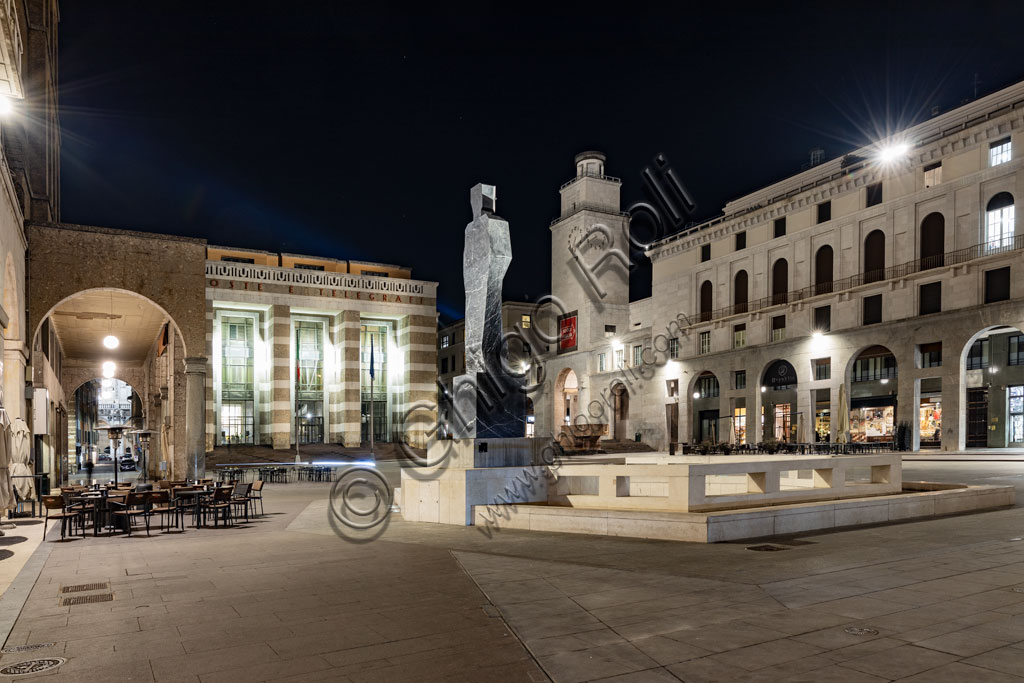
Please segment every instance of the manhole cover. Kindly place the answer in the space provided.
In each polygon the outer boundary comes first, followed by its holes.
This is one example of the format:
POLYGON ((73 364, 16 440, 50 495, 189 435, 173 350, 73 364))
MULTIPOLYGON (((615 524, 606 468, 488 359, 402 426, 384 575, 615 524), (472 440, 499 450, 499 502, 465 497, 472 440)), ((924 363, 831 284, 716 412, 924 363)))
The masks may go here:
POLYGON ((0 669, 0 675, 9 676, 17 676, 28 675, 50 670, 55 668, 66 662, 65 658, 57 657, 51 658, 28 660, 5 666, 0 669))
POLYGON ((62 594, 88 591, 109 589, 109 583, 104 582, 102 583, 92 583, 64 586, 60 589, 62 594))
POLYGON ((56 642, 49 642, 47 643, 31 644, 6 647, 0 650, 0 653, 10 654, 15 653, 22 653, 44 648, 55 646, 56 642))
POLYGON ((61 599, 61 606, 79 605, 84 604, 112 601, 113 599, 113 595, 109 593, 104 594, 86 595, 73 596, 61 599))
POLYGON ((748 546, 746 549, 748 550, 762 552, 771 552, 787 550, 788 548, 780 546, 769 544, 759 544, 761 545, 748 546))
POLYGON ((848 634, 861 636, 862 635, 879 635, 879 631, 875 629, 871 628, 861 627, 848 627, 843 630, 848 634))

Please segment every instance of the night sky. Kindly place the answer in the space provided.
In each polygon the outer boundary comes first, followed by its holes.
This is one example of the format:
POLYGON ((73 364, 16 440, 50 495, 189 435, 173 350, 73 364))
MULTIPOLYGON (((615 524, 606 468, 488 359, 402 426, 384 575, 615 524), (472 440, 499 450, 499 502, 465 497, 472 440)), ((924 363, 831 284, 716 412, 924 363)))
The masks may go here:
MULTIPOLYGON (((462 238, 470 213, 467 190, 478 181, 499 186, 498 214, 510 221, 514 258, 505 282, 506 299, 534 299, 550 289, 550 222, 558 213, 558 186, 574 175, 573 154, 595 148, 608 154, 607 173, 623 178, 623 205, 640 198, 640 172, 655 154, 666 153, 698 204, 695 220, 715 216, 727 200, 799 172, 811 147, 822 146, 829 159, 914 122, 1024 78, 1024 2, 831 3, 808 12, 808 4, 762 3, 749 11, 725 2, 645 9, 637 3, 615 3, 613 12, 600 13, 600 4, 549 3, 544 14, 500 11, 511 3, 480 3, 459 8, 439 2, 413 12, 384 2, 173 2, 91 2, 63 1, 59 28, 63 221, 201 237, 215 244, 409 265, 415 278, 440 281, 438 309, 445 319, 462 316, 462 238)), ((632 299, 649 295, 649 263, 633 273, 632 299)))

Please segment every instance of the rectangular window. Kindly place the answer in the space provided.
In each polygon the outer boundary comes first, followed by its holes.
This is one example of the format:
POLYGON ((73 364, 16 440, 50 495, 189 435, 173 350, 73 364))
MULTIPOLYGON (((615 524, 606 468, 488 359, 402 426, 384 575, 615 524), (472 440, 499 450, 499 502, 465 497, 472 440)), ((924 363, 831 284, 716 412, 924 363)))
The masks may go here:
POLYGON ((870 296, 863 298, 863 317, 862 324, 867 325, 876 324, 882 322, 882 294, 870 296))
POLYGON ((823 223, 831 220, 831 201, 826 201, 817 205, 817 223, 823 223))
POLYGON ((698 378, 696 386, 696 391, 699 399, 719 397, 720 393, 719 384, 715 376, 709 374, 698 378))
POLYGON ((921 368, 941 367, 942 363, 942 345, 939 341, 938 343, 919 344, 921 363, 921 368))
POLYGON ((936 186, 942 182, 942 161, 924 166, 924 187, 927 188, 936 186))
POLYGON ((1024 442, 1024 386, 1007 386, 1009 403, 1009 442, 1016 443, 1024 442))
POLYGON ((740 232, 735 235, 735 250, 738 251, 744 249, 746 246, 746 232, 740 232))
POLYGON ((451 359, 451 371, 455 373, 458 369, 457 360, 457 356, 452 356, 451 359))
POLYGON ((1007 162, 1011 160, 1011 142, 1010 138, 1005 138, 990 144, 990 149, 989 158, 990 166, 995 166, 1007 162))
POLYGON ((771 341, 774 342, 785 339, 786 323, 785 315, 771 317, 771 341))
POLYGON ((830 325, 831 320, 830 311, 830 305, 823 306, 814 308, 814 316, 813 331, 824 333, 829 332, 831 328, 830 325))
POLYGON ((250 258, 230 256, 223 256, 221 259, 222 262, 229 262, 249 264, 254 264, 254 259, 250 258))
POLYGON ((746 324, 738 324, 733 327, 734 347, 736 349, 744 348, 746 345, 746 324))
POLYGON ((967 370, 975 370, 988 368, 990 364, 990 341, 987 337, 986 339, 977 340, 971 347, 968 354, 967 363, 967 370))
POLYGON ((831 378, 831 363, 830 358, 825 358, 821 359, 816 359, 812 360, 814 380, 827 380, 831 378))
POLYGON ((866 207, 872 207, 881 204, 883 200, 882 183, 878 182, 866 187, 866 207))
POLYGON ((701 262, 705 262, 711 259, 711 244, 706 244, 701 246, 701 262))
POLYGON ((316 271, 325 271, 325 267, 322 265, 307 264, 299 263, 295 263, 293 268, 300 269, 316 271))
POLYGON ((710 339, 710 331, 704 331, 699 333, 699 354, 705 354, 709 353, 711 348, 710 339))
POLYGON ((642 352, 643 353, 643 345, 633 345, 633 367, 640 367, 643 362, 642 352))
POLYGON ((522 329, 530 329, 532 321, 531 315, 525 314, 521 316, 520 325, 522 329))
POLYGON ((859 357, 854 364, 852 382, 858 382, 871 381, 885 379, 894 379, 897 375, 897 368, 895 356, 890 355, 879 356, 859 357))
POLYGON ((441 339, 441 348, 445 348, 449 347, 450 343, 451 340, 450 335, 443 335, 441 339))
POLYGON ((616 368, 621 369, 624 364, 624 349, 620 348, 615 350, 615 356, 616 368))
POLYGON ((616 331, 616 325, 607 325, 607 323, 604 327, 606 337, 610 337, 614 335, 616 331))
POLYGON ((776 238, 782 237, 786 235, 786 217, 781 217, 774 220, 773 229, 773 237, 776 238))
POLYGON ((679 359, 679 338, 671 338, 669 341, 669 357, 672 359, 679 359))
POLYGON ((441 359, 441 366, 440 371, 442 375, 448 373, 449 359, 446 357, 441 359))
POLYGON ((1013 335, 1008 338, 1009 346, 1009 350, 1008 365, 1013 366, 1024 365, 1024 335, 1013 335))
POLYGON ((738 390, 746 389, 746 374, 745 370, 739 370, 734 372, 734 388, 738 390))
POLYGON ((941 312, 941 282, 934 282, 919 286, 919 315, 926 315, 941 312))
POLYGON ((985 282, 984 303, 991 303, 1008 300, 1010 299, 1010 266, 1007 267, 991 270, 985 272, 985 282))
POLYGON ((985 241, 987 249, 996 249, 1013 246, 1015 227, 1015 208, 1013 203, 986 211, 985 241))
POLYGON ((606 372, 606 354, 601 352, 598 356, 598 372, 606 372))

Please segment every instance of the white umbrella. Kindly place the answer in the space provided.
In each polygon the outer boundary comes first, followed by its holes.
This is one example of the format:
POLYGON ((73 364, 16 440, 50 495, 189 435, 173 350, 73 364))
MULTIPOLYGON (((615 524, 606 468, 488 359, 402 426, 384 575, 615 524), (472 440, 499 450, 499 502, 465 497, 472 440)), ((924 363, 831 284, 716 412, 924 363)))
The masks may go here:
POLYGON ((849 410, 847 404, 845 382, 840 385, 839 391, 837 425, 837 436, 836 441, 843 444, 848 443, 848 433, 850 428, 849 415, 849 410))
POLYGON ((10 476, 20 478, 13 479, 14 483, 13 487, 22 500, 29 500, 35 497, 35 491, 33 473, 31 466, 30 441, 30 431, 25 421, 20 417, 15 419, 11 427, 10 476))
POLYGON ((11 443, 11 430, 0 425, 0 510, 13 509, 16 507, 14 500, 12 481, 10 477, 11 443))

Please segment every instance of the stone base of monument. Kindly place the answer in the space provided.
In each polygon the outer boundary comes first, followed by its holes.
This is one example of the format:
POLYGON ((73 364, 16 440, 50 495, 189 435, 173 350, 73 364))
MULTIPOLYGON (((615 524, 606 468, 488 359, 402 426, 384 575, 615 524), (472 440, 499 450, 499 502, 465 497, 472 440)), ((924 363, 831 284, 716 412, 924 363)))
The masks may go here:
POLYGON ((544 464, 552 462, 551 440, 545 438, 510 438, 433 440, 428 444, 427 455, 428 466, 402 468, 399 505, 406 521, 429 522, 462 525, 472 525, 472 507, 479 505, 548 501, 548 481, 544 464))
POLYGON ((474 507, 474 523, 490 533, 502 529, 573 533, 703 543, 743 540, 890 522, 922 520, 939 516, 1012 507, 1016 490, 1011 486, 974 486, 920 482, 903 482, 903 493, 864 498, 781 505, 700 513, 650 510, 570 507, 540 504, 484 505, 474 507))

